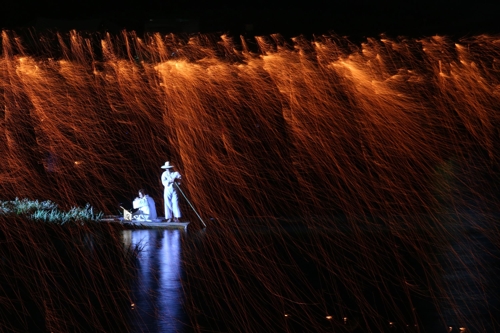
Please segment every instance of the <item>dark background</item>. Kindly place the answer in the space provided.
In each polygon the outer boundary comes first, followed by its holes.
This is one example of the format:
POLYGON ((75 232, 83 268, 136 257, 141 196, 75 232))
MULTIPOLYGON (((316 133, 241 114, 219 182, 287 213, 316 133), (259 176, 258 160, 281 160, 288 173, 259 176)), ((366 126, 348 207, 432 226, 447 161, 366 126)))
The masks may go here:
POLYGON ((289 1, 281 0, 272 2, 263 0, 245 1, 212 0, 208 1, 136 0, 4 0, 0 12, 0 29, 12 30, 27 28, 64 31, 74 29, 81 31, 101 31, 118 32, 124 29, 141 33, 151 31, 181 33, 225 33, 231 35, 265 35, 277 33, 290 37, 301 35, 309 36, 333 33, 354 38, 384 34, 393 37, 400 36, 419 37, 437 34, 460 37, 485 33, 494 34, 499 33, 500 1, 486 0, 469 1, 441 0, 434 1, 402 0, 379 0, 375 1, 359 0, 344 1, 334 0, 289 1))

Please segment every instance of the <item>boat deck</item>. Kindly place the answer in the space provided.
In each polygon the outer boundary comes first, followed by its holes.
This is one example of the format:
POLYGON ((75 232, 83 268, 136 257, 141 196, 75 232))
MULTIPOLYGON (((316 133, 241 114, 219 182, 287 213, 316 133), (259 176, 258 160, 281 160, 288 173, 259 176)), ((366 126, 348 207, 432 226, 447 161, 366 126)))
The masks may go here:
POLYGON ((106 216, 100 220, 106 222, 114 222, 119 223, 125 226, 129 226, 134 229, 138 229, 143 228, 147 229, 152 228, 177 229, 186 229, 190 222, 189 221, 171 222, 167 222, 167 220, 162 217, 152 220, 142 220, 136 219, 130 220, 126 220, 121 216, 106 216))

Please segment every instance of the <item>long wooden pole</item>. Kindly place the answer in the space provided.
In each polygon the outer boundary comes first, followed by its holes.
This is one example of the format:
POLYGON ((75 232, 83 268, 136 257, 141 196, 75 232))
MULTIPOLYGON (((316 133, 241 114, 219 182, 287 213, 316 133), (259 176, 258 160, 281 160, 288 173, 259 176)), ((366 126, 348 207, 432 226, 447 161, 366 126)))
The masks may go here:
POLYGON ((200 220, 204 226, 205 227, 207 226, 201 217, 186 196, 177 183, 174 182, 175 185, 180 192, 186 200, 187 201, 189 205, 195 213, 200 220))

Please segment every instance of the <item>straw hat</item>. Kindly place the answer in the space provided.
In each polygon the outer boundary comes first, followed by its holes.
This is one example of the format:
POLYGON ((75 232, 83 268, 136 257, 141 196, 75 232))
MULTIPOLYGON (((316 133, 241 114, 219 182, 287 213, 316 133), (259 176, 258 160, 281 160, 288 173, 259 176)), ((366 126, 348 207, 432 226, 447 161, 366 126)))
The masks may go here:
POLYGON ((173 168, 173 167, 168 160, 163 166, 160 167, 163 169, 168 169, 173 168))

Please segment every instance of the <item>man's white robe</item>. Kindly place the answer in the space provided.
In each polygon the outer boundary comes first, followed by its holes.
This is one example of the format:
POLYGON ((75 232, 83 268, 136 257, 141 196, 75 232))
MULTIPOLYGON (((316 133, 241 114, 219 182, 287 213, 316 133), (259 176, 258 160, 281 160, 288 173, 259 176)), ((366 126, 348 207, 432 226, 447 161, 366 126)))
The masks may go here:
POLYGON ((138 209, 133 215, 138 217, 139 219, 152 220, 157 219, 157 213, 155 203, 153 198, 148 195, 146 195, 141 198, 136 198, 133 202, 133 207, 134 209, 138 209))
POLYGON ((179 202, 176 185, 173 183, 181 181, 181 176, 178 171, 171 172, 167 170, 162 173, 161 180, 164 187, 164 201, 165 217, 166 219, 177 218, 181 218, 181 213, 179 205, 179 202))

